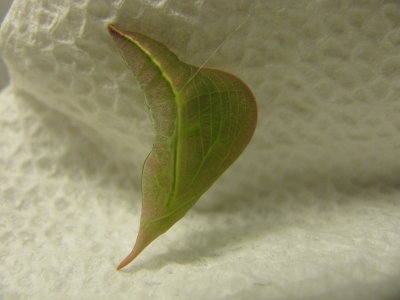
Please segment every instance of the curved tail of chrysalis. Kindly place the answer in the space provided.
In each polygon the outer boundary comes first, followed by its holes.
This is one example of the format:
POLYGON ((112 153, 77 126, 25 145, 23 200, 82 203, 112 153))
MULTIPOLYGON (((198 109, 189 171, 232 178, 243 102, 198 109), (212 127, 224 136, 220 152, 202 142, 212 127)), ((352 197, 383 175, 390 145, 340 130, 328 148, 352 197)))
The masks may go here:
POLYGON ((121 30, 110 24, 108 29, 126 62, 140 84, 146 96, 154 128, 154 141, 152 149, 144 164, 142 176, 142 210, 139 231, 133 251, 117 266, 118 270, 130 263, 143 249, 182 218, 203 194, 239 156, 248 144, 255 130, 257 118, 257 109, 254 96, 245 83, 235 76, 220 70, 208 68, 199 68, 182 62, 166 47, 160 43, 141 34, 121 30))

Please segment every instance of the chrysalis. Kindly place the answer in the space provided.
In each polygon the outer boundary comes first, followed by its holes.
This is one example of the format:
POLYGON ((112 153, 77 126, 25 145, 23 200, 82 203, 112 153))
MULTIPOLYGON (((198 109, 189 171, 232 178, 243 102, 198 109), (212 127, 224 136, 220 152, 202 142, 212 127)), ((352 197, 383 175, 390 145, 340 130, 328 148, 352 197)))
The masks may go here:
POLYGON ((154 128, 154 141, 152 149, 144 163, 142 178, 142 210, 139 230, 133 250, 118 266, 118 270, 130 263, 145 247, 184 216, 202 195, 240 155, 249 142, 255 130, 257 117, 257 109, 254 96, 245 83, 235 76, 224 71, 208 68, 201 68, 181 62, 178 57, 162 44, 141 34, 121 30, 110 24, 108 29, 125 60, 139 82, 145 94, 154 128))

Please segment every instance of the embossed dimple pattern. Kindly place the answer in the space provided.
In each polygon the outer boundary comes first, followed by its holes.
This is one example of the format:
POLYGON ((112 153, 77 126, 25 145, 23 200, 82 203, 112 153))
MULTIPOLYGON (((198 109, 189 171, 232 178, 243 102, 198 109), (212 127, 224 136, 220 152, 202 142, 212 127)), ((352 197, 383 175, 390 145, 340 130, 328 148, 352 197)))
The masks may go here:
POLYGON ((15 0, 0 32, 0 50, 9 68, 12 86, 0 94, 0 295, 6 299, 29 298, 67 298, 204 299, 204 290, 210 299, 328 299, 332 292, 344 299, 386 299, 399 294, 400 209, 399 205, 400 139, 400 6, 398 1, 354 0, 252 1, 238 0, 154 1, 43 0, 37 1, 15 0), (253 141, 240 158, 182 221, 150 247, 126 273, 114 272, 113 267, 132 245, 140 214, 140 179, 142 163, 151 146, 152 132, 144 97, 107 33, 106 26, 109 22, 143 33, 167 45, 185 62, 222 68, 237 74, 252 88, 258 102, 259 120, 253 141))

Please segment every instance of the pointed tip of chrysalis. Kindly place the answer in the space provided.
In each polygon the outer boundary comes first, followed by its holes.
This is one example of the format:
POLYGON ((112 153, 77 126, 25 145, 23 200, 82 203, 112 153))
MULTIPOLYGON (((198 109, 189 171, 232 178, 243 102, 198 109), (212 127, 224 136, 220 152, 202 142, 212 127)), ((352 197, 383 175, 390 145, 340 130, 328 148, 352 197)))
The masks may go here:
POLYGON ((135 251, 136 247, 134 247, 134 248, 127 257, 123 259, 117 267, 116 270, 120 270, 126 266, 134 260, 140 252, 141 251, 135 251))
POLYGON ((152 231, 145 230, 141 227, 138 234, 135 244, 132 250, 128 255, 127 257, 123 259, 116 269, 120 270, 129 264, 147 247, 156 237, 160 235, 160 233, 150 232, 152 231))
POLYGON ((121 34, 121 31, 114 26, 114 25, 110 23, 107 27, 109 32, 111 33, 109 34, 121 34))
POLYGON ((123 259, 117 267, 117 268, 115 269, 120 270, 132 262, 142 251, 147 245, 144 245, 140 243, 139 244, 137 240, 132 250, 128 255, 128 256, 123 259))
POLYGON ((107 25, 107 27, 109 31, 110 32, 114 32, 116 29, 114 25, 110 23, 110 24, 107 25))

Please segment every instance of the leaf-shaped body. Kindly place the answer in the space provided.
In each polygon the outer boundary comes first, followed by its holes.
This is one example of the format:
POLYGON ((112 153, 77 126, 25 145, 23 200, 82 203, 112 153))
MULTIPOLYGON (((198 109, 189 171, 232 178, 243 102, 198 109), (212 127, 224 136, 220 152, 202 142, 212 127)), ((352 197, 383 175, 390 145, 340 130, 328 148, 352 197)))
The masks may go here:
POLYGON ((109 24, 109 31, 144 91, 154 127, 155 137, 153 147, 144 164, 142 178, 142 211, 139 231, 134 249, 118 267, 122 268, 135 258, 145 247, 185 215, 200 197, 233 162, 246 147, 252 136, 256 126, 257 110, 253 94, 241 80, 231 74, 216 69, 200 68, 183 63, 165 46, 139 33, 123 31, 109 24))

